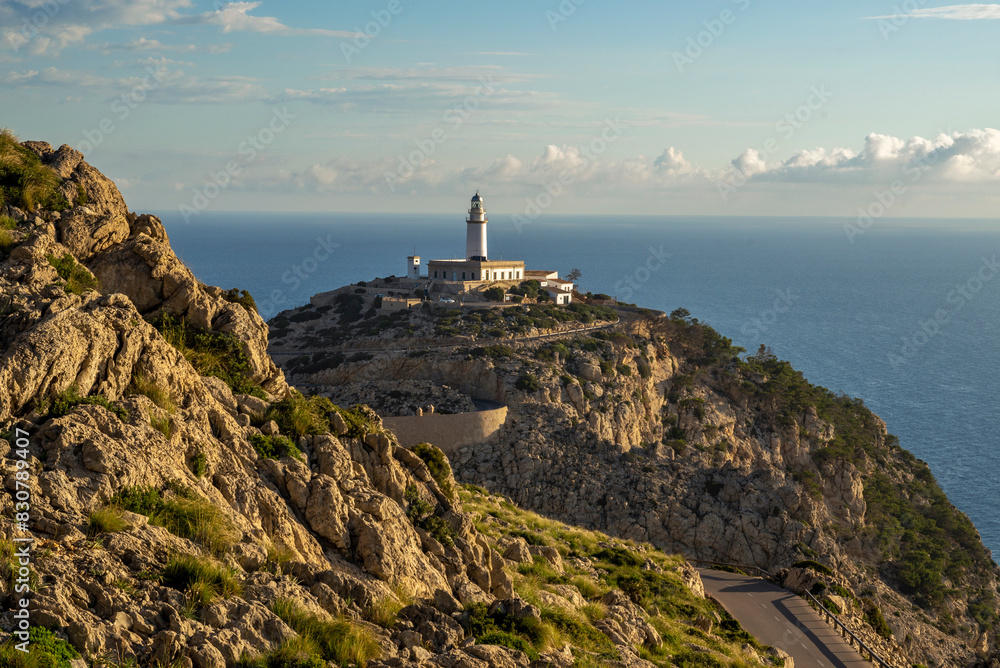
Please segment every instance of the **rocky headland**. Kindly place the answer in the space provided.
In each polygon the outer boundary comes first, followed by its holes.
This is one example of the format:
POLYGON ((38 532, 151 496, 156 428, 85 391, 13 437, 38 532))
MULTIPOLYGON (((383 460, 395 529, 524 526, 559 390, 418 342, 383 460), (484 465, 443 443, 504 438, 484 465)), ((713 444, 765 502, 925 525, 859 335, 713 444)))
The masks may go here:
MULTIPOLYGON (((782 652, 759 645, 704 597, 697 572, 682 558, 665 554, 647 543, 597 533, 530 513, 481 489, 459 487, 443 454, 430 444, 405 450, 365 405, 346 409, 294 391, 267 352, 268 330, 247 293, 202 285, 178 259, 158 218, 130 212, 117 188, 71 147, 24 142, 3 131, 0 142, 0 447, 5 494, 0 495, 0 600, 0 666, 48 666, 317 668, 326 665, 463 668, 722 666, 782 665, 782 652)), ((347 366, 357 372, 359 398, 368 391, 360 364, 378 363, 374 357, 347 366)), ((507 381, 496 376, 497 398, 516 399, 501 392, 507 381)), ((459 401, 450 390, 433 399, 459 401)))
POLYGON ((510 407, 498 438, 449 453, 457 479, 509 497, 516 504, 556 520, 651 544, 692 559, 756 566, 776 574, 792 589, 813 591, 844 616, 868 642, 903 665, 963 666, 997 652, 997 568, 970 521, 947 500, 926 464, 913 457, 862 402, 812 385, 765 348, 749 355, 682 309, 668 316, 639 309, 618 309, 618 323, 574 334, 562 316, 569 315, 577 327, 592 327, 598 320, 582 306, 558 316, 550 305, 535 304, 460 312, 433 304, 408 312, 383 314, 363 303, 353 308, 314 301, 273 318, 271 349, 294 381, 322 394, 342 394, 374 377, 418 406, 420 388, 429 383, 510 407), (430 330, 447 336, 444 343, 431 347, 430 330))

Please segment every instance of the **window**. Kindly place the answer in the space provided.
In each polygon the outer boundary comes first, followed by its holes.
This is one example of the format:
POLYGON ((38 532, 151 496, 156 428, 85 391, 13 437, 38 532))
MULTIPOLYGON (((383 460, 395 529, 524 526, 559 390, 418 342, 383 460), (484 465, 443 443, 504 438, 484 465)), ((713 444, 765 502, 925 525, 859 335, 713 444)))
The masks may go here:
POLYGON ((436 271, 434 271, 434 278, 438 278, 438 272, 436 271))
POLYGON ((462 280, 464 281, 466 278, 466 272, 462 272, 462 280))

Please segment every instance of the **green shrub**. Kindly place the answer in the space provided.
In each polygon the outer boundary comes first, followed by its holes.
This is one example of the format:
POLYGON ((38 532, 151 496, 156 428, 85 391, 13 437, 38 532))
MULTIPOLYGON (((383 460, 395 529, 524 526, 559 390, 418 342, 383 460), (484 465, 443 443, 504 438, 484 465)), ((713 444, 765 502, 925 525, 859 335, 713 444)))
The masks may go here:
POLYGON ((381 653, 380 645, 370 631, 344 618, 331 620, 323 619, 308 612, 292 599, 278 598, 272 607, 272 611, 313 647, 322 659, 335 662, 341 666, 353 665, 363 668, 368 661, 379 657, 381 653))
POLYGON ((259 457, 266 459, 280 459, 283 457, 292 457, 301 461, 305 459, 303 453, 294 445, 290 439, 280 435, 276 435, 252 434, 249 441, 259 457))
POLYGON ((515 387, 520 390, 527 392, 535 392, 541 389, 542 385, 537 377, 529 373, 520 376, 515 383, 515 387))
POLYGON ((412 524, 416 527, 426 531, 440 543, 445 546, 453 546, 456 534, 454 528, 442 518, 434 514, 434 506, 420 497, 419 493, 415 485, 410 485, 405 489, 404 500, 406 504, 406 513, 412 524))
POLYGON ((515 357, 515 353, 513 349, 508 346, 500 345, 493 345, 484 347, 478 347, 471 350, 470 355, 475 358, 484 358, 496 360, 515 357))
POLYGON ((34 211, 38 209, 62 211, 69 207, 69 203, 58 191, 61 180, 57 174, 43 165, 37 155, 19 143, 18 139, 11 131, 4 129, 0 131, 0 206, 9 203, 27 211, 34 211))
POLYGON ((75 203, 76 206, 81 206, 86 205, 89 201, 89 196, 87 192, 82 183, 76 183, 77 195, 75 203))
POLYGON ((227 302, 238 304, 244 308, 249 313, 257 313, 257 307, 254 299, 248 291, 234 288, 222 292, 222 296, 227 302))
POLYGON ((192 458, 190 466, 192 472, 196 478, 200 478, 204 476, 207 470, 207 457, 202 447, 199 447, 192 458))
POLYGON ((80 295, 91 290, 96 290, 99 286, 98 281, 86 268, 79 264, 71 254, 67 252, 60 259, 51 254, 46 256, 47 260, 56 270, 59 277, 66 281, 64 288, 67 293, 80 295))
POLYGON ((0 230, 14 230, 17 226, 17 222, 12 218, 8 216, 4 215, 0 215, 0 230))
POLYGON ((80 405, 95 405, 103 407, 123 421, 128 417, 128 411, 100 395, 82 396, 77 385, 73 384, 51 400, 47 414, 47 418, 55 418, 64 416, 80 405))
POLYGON ((806 559, 808 560, 801 560, 793 564, 792 567, 797 568, 804 568, 813 570, 824 575, 832 575, 832 569, 825 565, 816 561, 806 559))
POLYGON ((504 302, 505 290, 498 286, 492 287, 484 291, 483 295, 487 300, 495 302, 504 302))
POLYGON ((498 645, 524 652, 533 661, 539 657, 538 645, 543 639, 544 632, 537 620, 530 618, 519 619, 497 612, 490 614, 486 604, 476 603, 467 608, 468 614, 464 621, 467 633, 475 638, 478 643, 498 645))
POLYGON ((622 363, 617 365, 616 369, 620 375, 627 377, 631 377, 632 373, 632 369, 628 364, 622 363))
POLYGON ((33 625, 29 630, 29 652, 23 652, 15 648, 16 643, 13 638, 0 647, 0 666, 7 668, 70 668, 72 661, 81 657, 71 644, 53 634, 51 630, 33 625))
POLYGON ((184 319, 179 320, 164 312, 150 319, 151 324, 157 329, 167 342, 174 346, 192 365, 200 375, 221 378, 235 393, 248 394, 261 398, 267 397, 259 384, 254 381, 252 365, 243 344, 235 335, 228 333, 202 330, 191 325, 184 319))
POLYGON ((163 435, 166 439, 170 439, 173 433, 173 424, 169 416, 158 416, 154 413, 150 412, 149 417, 151 426, 163 435))
POLYGON ((644 565, 644 560, 632 552, 622 548, 604 548, 592 555, 594 559, 600 560, 616 566, 632 566, 636 567, 644 565))
POLYGON ((330 431, 329 414, 336 409, 327 397, 317 396, 306 397, 297 391, 293 391, 290 395, 280 401, 273 403, 264 416, 264 420, 274 420, 282 432, 296 438, 310 434, 318 434, 330 431))
POLYGON ((124 531, 130 528, 129 524, 125 520, 122 515, 122 509, 113 505, 109 505, 90 512, 88 523, 88 534, 92 537, 98 534, 107 533, 112 533, 124 531))
POLYGON ((454 491, 450 481, 452 471, 446 456, 439 448, 427 443, 419 443, 411 448, 412 452, 418 456, 427 466, 432 476, 439 486, 442 492, 449 498, 454 498, 454 491))
POLYGON ((876 633, 883 638, 890 639, 892 635, 892 632, 878 607, 873 604, 869 604, 866 608, 865 615, 865 619, 876 633))

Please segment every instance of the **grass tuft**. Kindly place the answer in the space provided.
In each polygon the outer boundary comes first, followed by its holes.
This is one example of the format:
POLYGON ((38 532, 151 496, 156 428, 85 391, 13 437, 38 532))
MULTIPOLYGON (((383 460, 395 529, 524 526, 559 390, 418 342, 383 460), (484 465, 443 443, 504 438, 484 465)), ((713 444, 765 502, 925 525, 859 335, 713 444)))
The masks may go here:
POLYGON ((122 515, 122 509, 111 504, 90 512, 88 524, 88 536, 93 537, 99 534, 120 532, 125 531, 131 528, 122 515))
POLYGON ((301 637, 315 646, 317 653, 322 659, 335 662, 342 666, 354 665, 363 668, 368 661, 380 657, 381 648, 374 636, 370 631, 343 618, 333 620, 323 619, 307 611, 292 599, 277 599, 272 607, 273 611, 301 637))

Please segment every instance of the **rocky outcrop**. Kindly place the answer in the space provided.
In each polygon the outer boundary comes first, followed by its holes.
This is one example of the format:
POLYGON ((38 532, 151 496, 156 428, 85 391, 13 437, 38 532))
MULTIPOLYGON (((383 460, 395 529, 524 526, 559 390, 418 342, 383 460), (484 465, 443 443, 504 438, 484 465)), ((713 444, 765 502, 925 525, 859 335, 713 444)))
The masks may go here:
MULTIPOLYGON (((515 503, 545 515, 704 560, 743 564, 778 572, 804 559, 820 559, 855 592, 873 592, 895 632, 893 649, 917 662, 932 659, 942 665, 962 665, 996 644, 995 634, 977 621, 972 606, 986 605, 996 613, 997 575, 970 522, 929 485, 930 472, 897 446, 881 421, 859 403, 806 389, 803 381, 782 379, 792 393, 806 392, 842 422, 843 433, 817 410, 817 404, 789 402, 766 373, 744 371, 727 352, 719 352, 721 337, 694 322, 624 313, 622 322, 610 332, 534 342, 478 341, 429 353, 409 351, 405 345, 335 364, 294 367, 295 379, 343 391, 374 376, 387 382, 433 382, 509 406, 505 426, 494 440, 465 447, 450 456, 458 479, 510 497, 515 503), (921 548, 909 548, 905 555, 891 545, 904 537, 897 518, 885 517, 886 511, 923 517, 932 503, 942 524, 928 528, 928 540, 955 565, 950 586, 957 600, 931 605, 911 586, 903 596, 898 575, 920 561, 921 548), (967 554, 975 554, 976 567, 961 566, 967 554), (519 385, 518 380, 530 376, 538 382, 519 385), (491 352, 490 344, 506 347, 491 352)), ((287 341, 303 336, 292 322, 287 341)), ((776 373, 795 374, 772 364, 776 373)))
MULTIPOLYGON (((452 475, 400 446, 372 410, 289 409, 279 399, 296 400, 266 352, 267 328, 253 310, 229 301, 220 289, 201 285, 175 255, 158 218, 129 214, 115 186, 70 149, 31 141, 26 145, 60 176, 69 211, 28 214, 5 207, 19 224, 0 262, 0 471, 6 491, 29 494, 28 533, 14 525, 16 494, 0 494, 0 553, 9 558, 15 538, 34 538, 30 570, 32 625, 49 629, 91 663, 112 654, 121 662, 219 668, 305 646, 294 642, 309 631, 296 620, 309 616, 312 624, 338 624, 334 639, 349 633, 364 654, 350 662, 397 668, 432 663, 442 667, 527 668, 532 661, 520 650, 474 642, 466 626, 473 610, 502 608, 508 616, 541 614, 516 594, 511 574, 517 564, 538 560, 563 573, 562 555, 554 547, 518 542, 517 561, 500 556, 509 546, 479 531, 458 500, 452 475), (165 313, 208 333, 226 332, 240 341, 250 362, 247 376, 271 393, 266 397, 241 394, 219 377, 205 376, 146 319, 165 313), (302 425, 318 414, 330 427, 302 425)), ((618 602, 608 623, 629 666, 642 664, 630 642, 653 637, 634 605, 618 602)), ((0 578, 0 599, 8 611, 18 606, 14 572, 5 562, 0 578)), ((575 654, 569 644, 543 652, 536 665, 572 666, 575 654)), ((568 584, 550 594, 573 609, 584 604, 580 592, 568 584)), ((0 617, 0 645, 13 637, 13 613, 0 617)))

